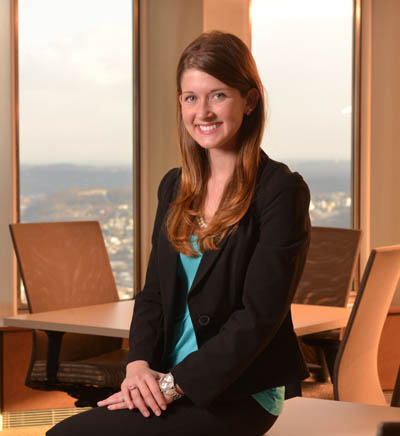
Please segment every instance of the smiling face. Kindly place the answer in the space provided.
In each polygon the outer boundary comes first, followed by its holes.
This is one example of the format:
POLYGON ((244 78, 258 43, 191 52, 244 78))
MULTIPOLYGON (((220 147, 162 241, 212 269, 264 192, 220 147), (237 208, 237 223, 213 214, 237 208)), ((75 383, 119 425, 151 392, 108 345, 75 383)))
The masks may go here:
POLYGON ((182 117, 186 129, 192 138, 202 147, 209 150, 217 148, 231 150, 236 148, 237 134, 241 126, 244 114, 252 109, 250 91, 248 96, 243 97, 237 89, 230 87, 216 78, 202 71, 195 69, 188 69, 182 74, 180 98, 182 117))

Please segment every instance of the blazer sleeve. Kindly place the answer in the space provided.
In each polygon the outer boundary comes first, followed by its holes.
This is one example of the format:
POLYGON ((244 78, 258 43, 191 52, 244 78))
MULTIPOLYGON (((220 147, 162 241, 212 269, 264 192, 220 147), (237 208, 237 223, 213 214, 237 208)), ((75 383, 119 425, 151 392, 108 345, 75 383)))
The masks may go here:
POLYGON ((309 190, 302 178, 296 173, 286 174, 283 183, 268 184, 267 188, 257 194, 255 201, 258 205, 259 236, 258 241, 249 261, 243 287, 242 307, 234 311, 216 335, 209 340, 196 351, 190 354, 181 362, 171 370, 176 382, 196 405, 205 408, 234 383, 268 345, 271 341, 289 312, 292 299, 303 269, 309 241, 309 190))
POLYGON ((178 169, 172 169, 165 175, 160 184, 158 190, 158 204, 152 237, 152 247, 149 260, 144 288, 135 298, 134 315, 131 322, 129 340, 129 344, 128 363, 137 360, 145 360, 152 366, 156 360, 157 346, 163 338, 163 312, 157 261, 157 245, 158 237, 171 196, 178 174, 178 169))

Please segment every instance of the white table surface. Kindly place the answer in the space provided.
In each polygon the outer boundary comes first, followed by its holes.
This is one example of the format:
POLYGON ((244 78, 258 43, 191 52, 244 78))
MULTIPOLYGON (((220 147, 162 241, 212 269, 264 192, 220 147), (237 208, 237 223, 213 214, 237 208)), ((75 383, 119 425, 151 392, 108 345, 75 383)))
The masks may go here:
MULTIPOLYGON (((12 317, 8 317, 3 320, 5 326, 80 333, 128 338, 134 304, 133 300, 62 310, 32 314, 24 314, 12 317)), ((292 315, 295 330, 298 336, 346 326, 351 309, 338 307, 292 304, 292 315)))
POLYGON ((367 405, 355 403, 299 397, 295 397, 285 402, 284 409, 281 415, 266 436, 376 436, 378 424, 385 421, 396 421, 400 422, 400 408, 380 406, 367 405))

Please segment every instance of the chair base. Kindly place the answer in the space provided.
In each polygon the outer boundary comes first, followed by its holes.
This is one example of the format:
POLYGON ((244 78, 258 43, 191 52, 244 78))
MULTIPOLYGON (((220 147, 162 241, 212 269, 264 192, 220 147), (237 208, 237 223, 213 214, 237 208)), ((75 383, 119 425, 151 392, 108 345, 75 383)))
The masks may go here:
POLYGON ((317 381, 322 382, 328 382, 333 380, 334 365, 340 344, 339 334, 337 336, 336 331, 332 331, 331 334, 319 334, 307 335, 301 338, 301 344, 303 352, 306 357, 310 372, 315 372, 317 375, 317 381), (318 363, 317 365, 310 364, 307 358, 307 354, 311 354, 311 349, 312 349, 318 363))

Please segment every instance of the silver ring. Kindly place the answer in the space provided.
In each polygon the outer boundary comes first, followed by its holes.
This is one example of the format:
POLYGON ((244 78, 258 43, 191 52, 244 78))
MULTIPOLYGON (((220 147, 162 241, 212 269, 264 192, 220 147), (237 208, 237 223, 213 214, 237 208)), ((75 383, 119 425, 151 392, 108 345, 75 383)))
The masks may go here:
POLYGON ((136 387, 136 386, 131 385, 127 388, 132 391, 137 388, 136 387))

